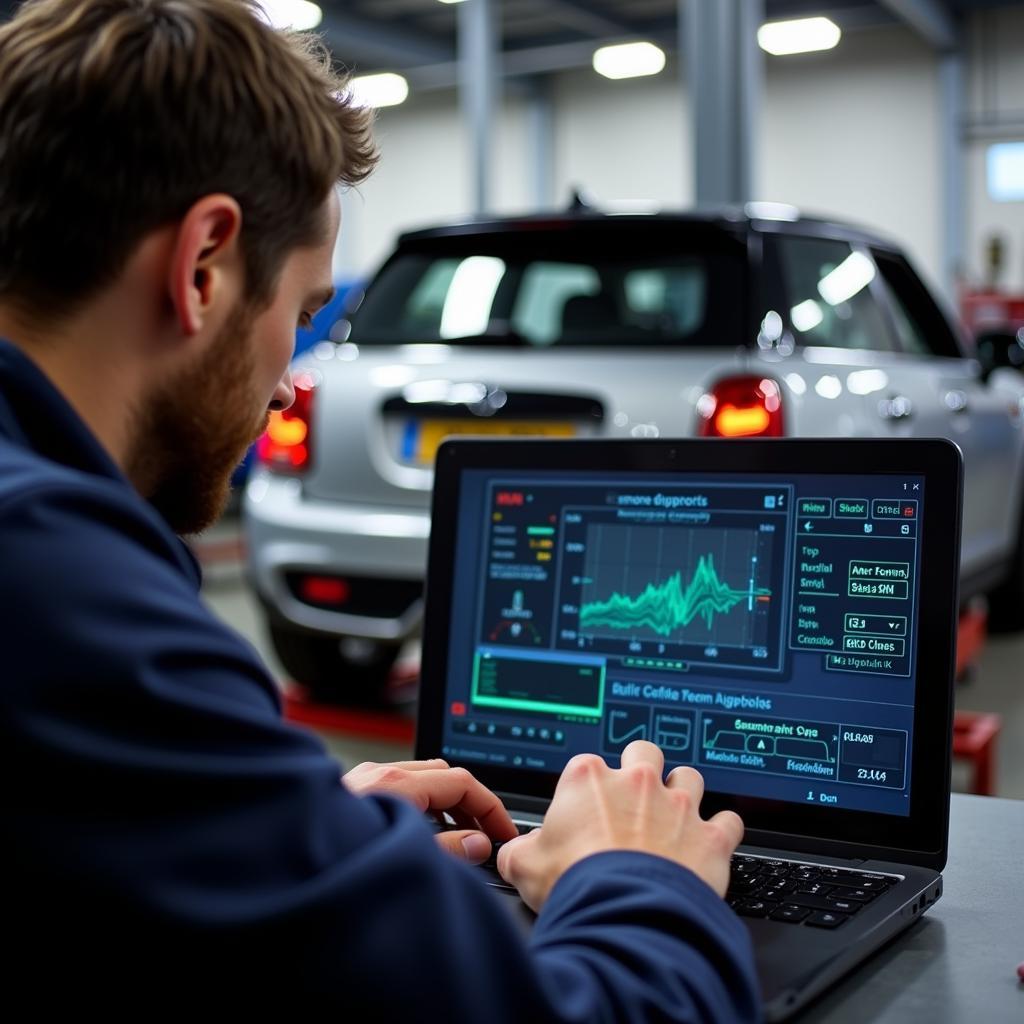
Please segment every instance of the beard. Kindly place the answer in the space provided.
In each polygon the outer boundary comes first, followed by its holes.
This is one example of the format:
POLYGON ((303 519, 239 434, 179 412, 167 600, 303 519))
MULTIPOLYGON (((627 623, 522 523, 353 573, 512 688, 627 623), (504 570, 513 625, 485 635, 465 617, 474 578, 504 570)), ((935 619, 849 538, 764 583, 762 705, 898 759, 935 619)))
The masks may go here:
POLYGON ((258 406, 254 367, 250 357, 251 329, 256 316, 249 303, 240 301, 205 354, 173 380, 158 385, 135 414, 134 444, 125 465, 128 476, 178 535, 199 533, 220 517, 229 498, 231 476, 249 447, 265 429, 269 418, 266 402, 258 406))

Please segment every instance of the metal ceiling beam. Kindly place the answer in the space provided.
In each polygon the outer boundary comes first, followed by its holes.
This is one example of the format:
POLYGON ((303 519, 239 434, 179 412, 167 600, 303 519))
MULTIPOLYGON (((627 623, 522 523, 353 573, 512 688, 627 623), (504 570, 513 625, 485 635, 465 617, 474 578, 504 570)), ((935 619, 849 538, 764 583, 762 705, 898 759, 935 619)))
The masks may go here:
POLYGON ((879 0, 882 6, 888 9, 913 29, 927 42, 936 49, 947 53, 960 47, 955 20, 944 6, 935 0, 879 0))
MULTIPOLYGON (((590 67, 595 46, 622 42, 636 37, 632 35, 624 38, 620 36, 595 40, 541 46, 520 50, 506 51, 499 56, 497 73, 507 79, 546 74, 582 67, 590 67)), ((454 88, 458 81, 458 65, 452 61, 440 64, 410 68, 404 72, 413 90, 424 91, 454 88)))
POLYGON ((326 8, 318 32, 323 35, 335 56, 344 63, 365 62, 372 66, 404 68, 452 61, 456 58, 454 48, 439 42, 433 37, 388 23, 377 22, 342 13, 326 8))
MULTIPOLYGON (((875 29, 895 25, 899 20, 893 13, 875 4, 868 6, 854 6, 844 5, 822 6, 821 0, 816 0, 812 3, 798 3, 794 1, 783 6, 776 5, 766 17, 766 21, 788 20, 820 15, 830 18, 845 32, 875 29)), ((657 42, 665 48, 675 49, 675 40, 666 46, 669 38, 677 34, 678 15, 671 15, 646 22, 643 36, 657 42), (658 39, 666 39, 665 44, 658 39)))
POLYGON ((635 31, 627 24, 595 12, 588 7, 574 0, 545 0, 545 15, 567 27, 572 28, 592 36, 601 37, 612 35, 629 35, 635 31))

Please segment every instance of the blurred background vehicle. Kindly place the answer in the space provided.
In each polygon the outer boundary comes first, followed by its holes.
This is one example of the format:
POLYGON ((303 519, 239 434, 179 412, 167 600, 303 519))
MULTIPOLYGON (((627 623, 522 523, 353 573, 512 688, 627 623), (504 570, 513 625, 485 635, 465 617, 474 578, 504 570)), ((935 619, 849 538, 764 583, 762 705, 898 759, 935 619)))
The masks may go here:
POLYGON ((244 495, 249 576, 264 611, 274 648, 290 676, 324 698, 356 703, 385 700, 387 675, 403 643, 418 636, 434 454, 442 439, 453 434, 525 434, 554 437, 949 436, 963 448, 967 475, 961 586, 963 600, 987 592, 994 621, 1015 627, 1024 615, 1024 497, 1022 491, 1024 380, 998 345, 968 354, 963 338, 895 243, 849 225, 803 217, 790 206, 760 203, 710 213, 609 216, 577 203, 567 214, 474 221, 406 234, 364 291, 350 293, 345 315, 295 362, 296 404, 271 420, 244 495))
MULTIPOLYGON (((358 281, 352 280, 335 281, 335 293, 330 302, 319 310, 308 328, 297 329, 294 353, 296 359, 309 349, 319 340, 328 336, 332 327, 339 319, 351 292, 361 287, 358 281)), ((234 502, 240 501, 241 495, 254 461, 256 444, 249 449, 232 476, 231 484, 234 502)))

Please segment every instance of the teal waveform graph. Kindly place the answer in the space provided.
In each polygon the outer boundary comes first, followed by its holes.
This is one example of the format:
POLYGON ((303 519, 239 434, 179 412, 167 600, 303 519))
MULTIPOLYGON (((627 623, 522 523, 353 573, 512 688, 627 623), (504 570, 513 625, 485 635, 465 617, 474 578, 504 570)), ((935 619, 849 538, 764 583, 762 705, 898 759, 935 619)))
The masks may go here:
POLYGON ((644 654, 685 655, 677 646, 761 650, 762 662, 777 644, 778 614, 773 613, 773 600, 777 593, 773 572, 773 537, 750 528, 625 526, 621 524, 595 523, 589 525, 576 624, 580 636, 593 640, 654 643, 639 649, 644 654))
POLYGON ((749 606, 751 598, 762 603, 770 600, 771 592, 768 588, 738 589, 719 579, 710 553, 699 558, 696 570, 689 583, 684 586, 681 572, 677 571, 662 583, 649 583, 641 594, 635 597, 614 592, 606 601, 589 602, 580 606, 580 629, 585 632, 601 627, 633 632, 645 626, 660 636, 669 637, 682 627, 689 626, 698 616, 705 621, 709 630, 713 627, 716 615, 725 615, 742 602, 749 606))

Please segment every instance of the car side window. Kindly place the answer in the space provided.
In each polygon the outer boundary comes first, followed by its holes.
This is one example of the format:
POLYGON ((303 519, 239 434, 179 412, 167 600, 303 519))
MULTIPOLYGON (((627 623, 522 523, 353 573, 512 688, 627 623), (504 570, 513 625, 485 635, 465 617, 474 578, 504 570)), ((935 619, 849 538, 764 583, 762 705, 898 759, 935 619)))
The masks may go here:
POLYGON ((854 349, 891 351, 894 347, 894 340, 883 311, 877 302, 871 286, 877 273, 874 261, 863 252, 840 240, 795 236, 779 236, 776 242, 782 278, 787 297, 788 317, 796 338, 800 344, 854 349))
POLYGON ((891 289, 888 290, 893 317, 900 346, 906 352, 916 355, 926 355, 931 353, 924 335, 916 321, 912 317, 899 294, 891 289))
POLYGON ((959 344, 948 322, 919 278, 904 258, 893 253, 876 250, 873 254, 882 278, 882 282, 888 293, 899 340, 903 350, 916 355, 935 355, 957 357, 962 355, 959 344))

